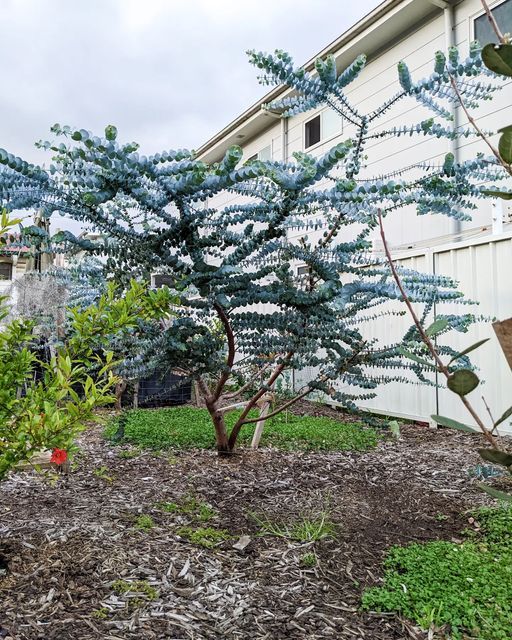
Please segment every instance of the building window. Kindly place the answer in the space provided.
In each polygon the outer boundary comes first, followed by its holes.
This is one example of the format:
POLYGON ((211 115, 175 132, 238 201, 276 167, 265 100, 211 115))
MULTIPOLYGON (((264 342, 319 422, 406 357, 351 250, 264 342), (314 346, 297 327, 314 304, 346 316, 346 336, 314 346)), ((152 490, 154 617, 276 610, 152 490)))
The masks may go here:
POLYGON ((309 121, 305 123, 305 148, 308 148, 320 142, 321 136, 320 130, 321 128, 321 124, 320 122, 321 118, 319 114, 318 116, 309 121))
POLYGON ((310 272, 310 267, 307 265, 303 265, 305 266, 301 266, 297 267, 297 275, 300 276, 308 275, 310 272))
POLYGON ((342 120, 338 113, 333 110, 328 108, 312 119, 305 123, 305 147, 306 149, 318 143, 322 140, 326 140, 342 133, 342 120))
POLYGON ((263 161, 267 161, 272 159, 272 154, 271 145, 268 145, 259 151, 259 152, 252 155, 245 161, 245 165, 251 163, 257 160, 263 161))
POLYGON ((152 274, 152 286, 155 288, 160 288, 164 286, 168 286, 170 288, 174 288, 176 284, 176 279, 173 275, 169 274, 152 274))
MULTIPOLYGON (((497 43, 498 39, 485 13, 474 19, 474 39, 479 41, 482 46, 489 43, 497 43)), ((512 33, 512 0, 506 0, 493 8, 492 7, 491 11, 502 33, 512 33)))
POLYGON ((0 280, 12 280, 12 263, 6 262, 0 262, 0 280))
POLYGON ((263 161, 268 161, 272 159, 271 145, 269 145, 259 151, 257 155, 258 156, 258 160, 263 161))

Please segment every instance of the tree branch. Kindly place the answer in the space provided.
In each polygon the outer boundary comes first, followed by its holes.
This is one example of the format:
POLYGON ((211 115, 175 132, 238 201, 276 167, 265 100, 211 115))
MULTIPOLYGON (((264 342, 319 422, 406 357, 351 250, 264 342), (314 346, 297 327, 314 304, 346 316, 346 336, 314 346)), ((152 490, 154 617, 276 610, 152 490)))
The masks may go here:
POLYGON ((256 404, 258 401, 274 383, 285 368, 288 362, 294 353, 289 351, 285 356, 283 362, 276 367, 264 386, 250 399, 238 420, 233 427, 233 428, 229 437, 229 442, 231 449, 235 443, 241 428, 243 425, 246 417, 250 411, 256 404))
POLYGON ((214 308, 224 327, 225 332, 228 344, 228 353, 224 372, 221 375, 213 393, 209 400, 212 403, 216 402, 219 398, 226 383, 229 379, 234 362, 236 352, 234 335, 228 316, 222 306, 215 301, 214 308))
POLYGON ((507 41, 500 29, 492 12, 487 4, 486 0, 481 0, 482 5, 484 8, 488 19, 499 40, 503 44, 507 44, 507 41))
POLYGON ((512 175, 512 167, 504 161, 500 154, 498 149, 494 146, 486 135, 481 129, 469 111, 455 80, 451 74, 448 74, 452 88, 456 94, 460 104, 469 122, 473 127, 477 133, 487 145, 498 161, 509 174, 512 175))
POLYGON ((223 395, 223 399, 233 399, 240 395, 249 389, 253 386, 255 380, 260 376, 267 370, 271 367, 271 363, 269 362, 261 369, 245 384, 241 388, 234 392, 223 395))

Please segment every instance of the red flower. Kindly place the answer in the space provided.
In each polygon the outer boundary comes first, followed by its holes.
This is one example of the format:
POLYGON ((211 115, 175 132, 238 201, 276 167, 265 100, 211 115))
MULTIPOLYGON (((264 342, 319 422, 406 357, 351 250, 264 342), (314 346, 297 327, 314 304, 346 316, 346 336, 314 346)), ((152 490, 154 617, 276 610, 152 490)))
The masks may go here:
POLYGON ((67 459, 67 451, 62 449, 56 448, 54 448, 50 460, 53 463, 59 465, 63 464, 67 459))

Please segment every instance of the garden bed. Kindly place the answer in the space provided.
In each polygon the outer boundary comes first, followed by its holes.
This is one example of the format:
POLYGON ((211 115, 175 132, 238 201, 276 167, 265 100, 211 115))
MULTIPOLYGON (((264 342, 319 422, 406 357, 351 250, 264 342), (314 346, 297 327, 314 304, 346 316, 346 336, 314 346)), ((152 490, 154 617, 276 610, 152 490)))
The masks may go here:
POLYGON ((52 483, 33 473, 16 473, 0 486, 0 636, 20 640, 66 640, 191 638, 197 640, 256 638, 262 640, 339 638, 385 640, 428 637, 393 614, 373 614, 359 611, 363 588, 379 583, 384 555, 391 545, 434 540, 459 540, 461 530, 469 526, 466 510, 490 501, 474 487, 467 470, 479 463, 476 436, 406 425, 399 441, 383 440, 370 452, 243 451, 230 459, 219 459, 212 450, 167 451, 159 455, 104 443, 99 426, 84 434, 73 472, 52 483), (292 533, 300 529, 299 538, 320 538, 308 541, 294 539, 292 533))

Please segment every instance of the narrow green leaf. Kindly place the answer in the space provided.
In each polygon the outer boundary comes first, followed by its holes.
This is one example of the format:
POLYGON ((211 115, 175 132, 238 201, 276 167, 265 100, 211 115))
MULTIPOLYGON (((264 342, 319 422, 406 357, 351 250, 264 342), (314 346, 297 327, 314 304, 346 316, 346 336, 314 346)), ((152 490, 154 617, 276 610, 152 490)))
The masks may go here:
POLYGON ((503 422, 512 415, 512 405, 510 408, 506 410, 500 418, 494 423, 494 427, 496 427, 503 422))
POLYGON ((473 428, 450 418, 434 414, 430 417, 438 424, 445 427, 452 428, 462 431, 470 433, 476 433, 477 431, 473 428))
POLYGON ((433 337, 437 335, 446 329, 449 325, 448 321, 444 318, 440 318, 433 322, 425 331, 429 337, 433 337))
POLYGON ((500 138, 498 148, 501 157, 506 163, 511 164, 512 162, 512 131, 507 128, 500 138))
POLYGON ((511 200, 512 198, 512 192, 504 192, 496 190, 483 190, 482 193, 490 197, 499 198, 506 200, 511 200))
POLYGON ((435 368, 433 364, 424 359, 421 358, 401 347, 398 350, 402 355, 418 363, 431 368, 435 368))
POLYGON ((481 448, 477 450, 483 459, 492 463, 507 467, 512 466, 512 454, 494 449, 487 449, 481 448))
POLYGON ((512 45, 506 44, 497 45, 493 44, 486 44, 482 50, 482 58, 485 65, 493 72, 510 77, 512 77, 512 45))
POLYGON ((468 369, 461 369, 454 372, 447 381, 447 385, 450 390, 460 396, 465 396, 475 389, 479 383, 479 378, 474 372, 468 369))
POLYGON ((512 495, 498 490, 486 485, 478 483, 477 485, 479 489, 480 489, 495 498, 502 501, 512 503, 512 495))
POLYGON ((486 338, 475 343, 464 350, 458 353, 452 358, 448 364, 450 364, 458 359, 476 349, 485 343, 490 339, 486 338))

